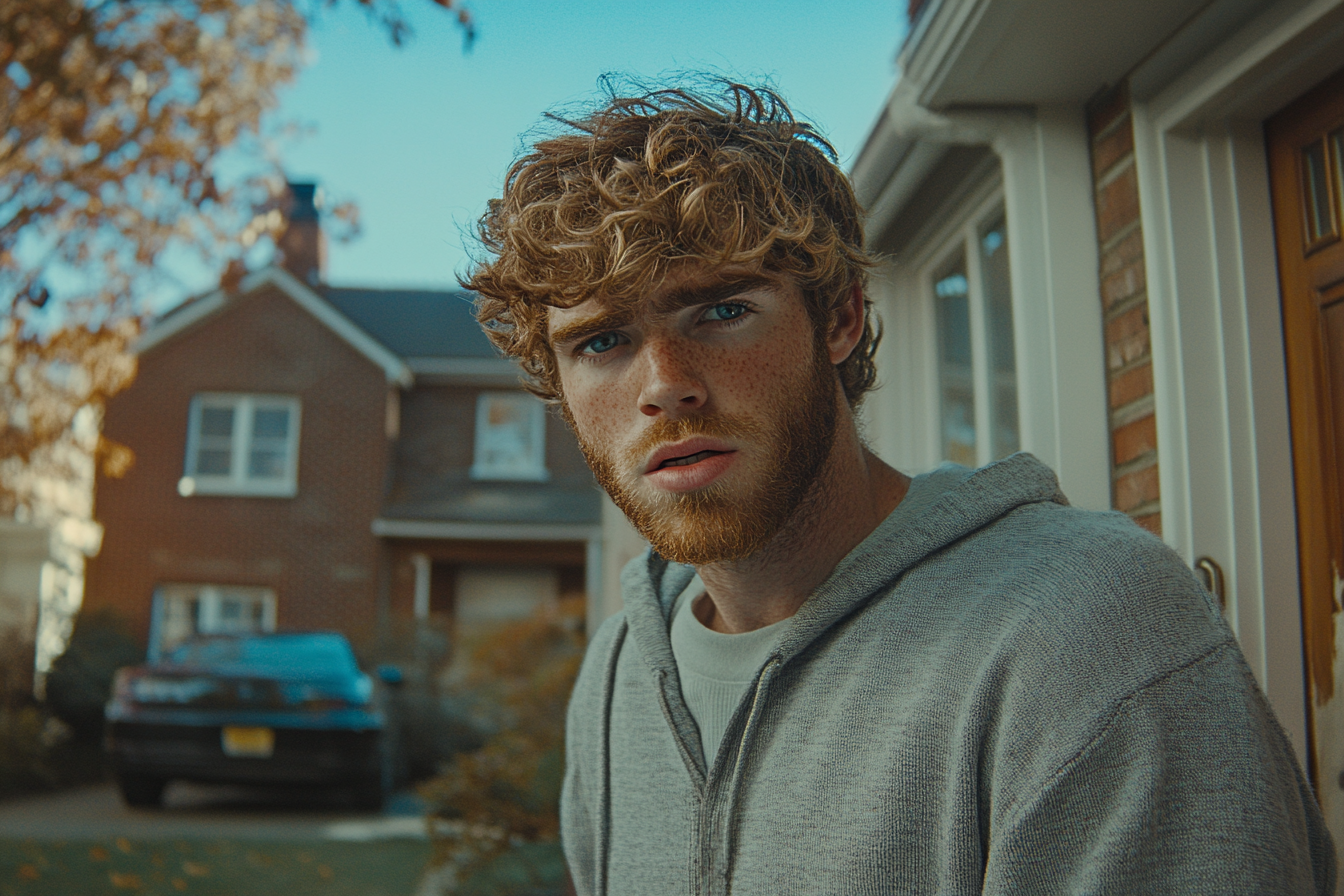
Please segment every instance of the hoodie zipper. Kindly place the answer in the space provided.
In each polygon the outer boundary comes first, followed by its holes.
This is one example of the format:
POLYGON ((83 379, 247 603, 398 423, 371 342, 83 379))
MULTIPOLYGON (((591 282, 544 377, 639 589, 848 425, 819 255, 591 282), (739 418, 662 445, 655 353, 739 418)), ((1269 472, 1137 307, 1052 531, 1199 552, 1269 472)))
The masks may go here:
POLYGON ((755 681, 749 712, 738 743, 732 771, 727 783, 727 791, 722 798, 703 801, 702 808, 706 811, 700 825, 701 874, 697 894, 730 894, 731 884, 734 814, 741 786, 747 743, 756 730, 768 678, 781 661, 776 653, 769 658, 755 681), (720 845, 716 862, 708 834, 714 830, 712 822, 720 803, 724 803, 719 838, 720 845), (720 882, 719 888, 714 886, 716 876, 720 882))

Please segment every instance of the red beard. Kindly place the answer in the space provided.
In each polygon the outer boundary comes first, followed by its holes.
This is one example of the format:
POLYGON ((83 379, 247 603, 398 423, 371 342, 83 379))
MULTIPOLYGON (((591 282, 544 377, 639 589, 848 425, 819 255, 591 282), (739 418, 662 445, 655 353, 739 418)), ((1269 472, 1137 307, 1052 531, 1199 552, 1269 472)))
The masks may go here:
POLYGON ((598 482, 661 556, 676 562, 698 565, 747 558, 769 543, 791 519, 818 478, 834 443, 838 403, 836 373, 825 354, 825 344, 813 344, 813 363, 801 368, 797 383, 781 383, 774 400, 757 415, 713 415, 657 419, 631 446, 613 452, 586 437, 563 404, 563 411, 598 482), (703 488, 683 493, 656 491, 640 482, 646 457, 660 445, 699 435, 727 439, 742 446, 749 469, 731 471, 730 475, 703 488))

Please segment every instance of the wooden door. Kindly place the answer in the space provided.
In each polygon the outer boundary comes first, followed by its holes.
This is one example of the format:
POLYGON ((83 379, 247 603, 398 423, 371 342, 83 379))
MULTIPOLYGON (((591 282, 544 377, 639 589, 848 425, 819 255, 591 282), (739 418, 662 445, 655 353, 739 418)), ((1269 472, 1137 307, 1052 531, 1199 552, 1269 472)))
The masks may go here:
POLYGON ((1337 842, 1344 843, 1344 665, 1336 650, 1344 628, 1340 599, 1344 573, 1344 494, 1344 312, 1344 77, 1343 70, 1285 108, 1266 123, 1285 336, 1297 510, 1304 644, 1311 725, 1311 776, 1337 842))

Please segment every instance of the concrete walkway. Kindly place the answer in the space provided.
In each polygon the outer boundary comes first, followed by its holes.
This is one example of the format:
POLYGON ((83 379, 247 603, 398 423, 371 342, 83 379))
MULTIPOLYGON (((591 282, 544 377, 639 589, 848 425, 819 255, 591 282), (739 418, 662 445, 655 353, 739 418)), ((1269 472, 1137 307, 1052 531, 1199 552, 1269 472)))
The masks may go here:
POLYGON ((169 786, 162 809, 133 809, 124 805, 114 785, 104 784, 51 794, 0 802, 0 838, 48 840, 125 838, 134 839, 174 839, 337 840, 354 841, 427 836, 421 806, 412 794, 397 794, 383 814, 356 813, 320 792, 198 785, 175 783, 169 786))

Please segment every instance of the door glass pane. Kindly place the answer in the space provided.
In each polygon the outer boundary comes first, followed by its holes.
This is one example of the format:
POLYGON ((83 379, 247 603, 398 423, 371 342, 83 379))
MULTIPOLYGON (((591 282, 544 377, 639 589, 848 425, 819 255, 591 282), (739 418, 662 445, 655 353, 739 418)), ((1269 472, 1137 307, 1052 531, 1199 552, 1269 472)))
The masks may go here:
POLYGON ((992 456, 996 460, 1019 450, 1018 417, 1012 303, 1005 218, 1001 213, 990 218, 980 231, 979 245, 981 256, 982 291, 984 296, 990 371, 989 390, 992 456))
POLYGON ((958 253, 934 278, 934 284, 939 352, 940 418, 943 456, 948 460, 971 467, 976 466, 976 434, 968 287, 964 251, 958 253))
POLYGON ((1306 218, 1308 245, 1313 244, 1335 235, 1334 221, 1331 209, 1331 198, 1327 170, 1326 141, 1316 141, 1302 150, 1304 202, 1306 218))
POLYGON ((1336 214, 1344 215, 1344 127, 1331 133, 1328 138, 1333 172, 1333 182, 1336 214))

